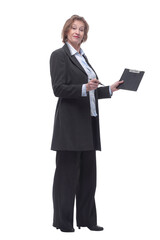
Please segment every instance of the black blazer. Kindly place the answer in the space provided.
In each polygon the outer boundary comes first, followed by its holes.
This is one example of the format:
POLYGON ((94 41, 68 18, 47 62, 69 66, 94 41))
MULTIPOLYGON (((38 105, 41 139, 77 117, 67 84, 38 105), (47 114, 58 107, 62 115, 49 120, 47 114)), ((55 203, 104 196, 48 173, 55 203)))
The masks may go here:
MULTIPOLYGON (((53 91, 55 96, 59 98, 56 109, 55 116, 53 134, 51 149, 56 151, 60 150, 67 151, 76 151, 97 150, 101 150, 99 124, 98 103, 98 99, 105 98, 110 98, 109 87, 101 87, 96 90, 95 89, 96 108, 98 116, 95 119, 96 133, 96 146, 94 146, 93 140, 92 121, 90 113, 90 109, 89 94, 87 94, 87 97, 82 97, 82 84, 88 83, 88 77, 85 71, 74 55, 72 57, 67 45, 65 44, 63 47, 55 51, 51 54, 50 63, 50 70, 52 82, 53 91)), ((86 59, 90 67, 91 67, 87 59, 86 59)))

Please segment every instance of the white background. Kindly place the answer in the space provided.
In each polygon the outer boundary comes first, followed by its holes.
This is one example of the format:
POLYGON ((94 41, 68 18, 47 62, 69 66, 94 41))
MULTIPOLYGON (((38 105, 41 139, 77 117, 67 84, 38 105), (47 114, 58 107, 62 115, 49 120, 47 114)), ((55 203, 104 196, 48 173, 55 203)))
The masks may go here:
POLYGON ((0 193, 0 229, 1 239, 14 239, 18 240, 39 239, 81 239, 86 236, 92 239, 125 240, 160 239, 160 152, 159 140, 160 136, 159 92, 160 82, 160 38, 159 29, 160 18, 158 0, 101 0, 97 1, 49 0, 3 0, 0 4, 1 41, 0 46, 0 193), (55 152, 50 151, 55 106, 57 101, 52 92, 49 68, 49 59, 52 51, 62 46, 61 37, 61 31, 64 23, 72 14, 78 14, 84 16, 90 25, 89 38, 82 46, 92 65, 95 68, 101 82, 107 85, 111 84, 119 79, 124 68, 129 68, 146 71, 144 77, 137 92, 120 90, 113 95, 112 99, 100 100, 100 113, 102 152, 97 153, 98 176, 96 197, 98 216, 98 223, 106 229, 102 232, 96 233, 84 228, 71 234, 66 234, 56 230, 52 226, 52 186, 55 164, 55 152))

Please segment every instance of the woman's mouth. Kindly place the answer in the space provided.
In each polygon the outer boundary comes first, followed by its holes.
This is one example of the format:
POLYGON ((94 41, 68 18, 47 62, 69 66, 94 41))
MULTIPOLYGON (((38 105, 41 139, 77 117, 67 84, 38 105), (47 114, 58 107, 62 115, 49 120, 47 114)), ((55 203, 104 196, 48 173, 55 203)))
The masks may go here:
POLYGON ((79 36, 72 36, 75 38, 79 38, 79 36))

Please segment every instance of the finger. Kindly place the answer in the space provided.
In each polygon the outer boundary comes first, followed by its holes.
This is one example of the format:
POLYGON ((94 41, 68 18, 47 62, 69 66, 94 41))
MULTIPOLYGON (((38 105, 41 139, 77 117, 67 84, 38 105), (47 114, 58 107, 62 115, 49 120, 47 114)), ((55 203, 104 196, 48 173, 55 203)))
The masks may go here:
POLYGON ((99 84, 99 81, 96 79, 92 79, 90 82, 99 84))
POLYGON ((94 90, 98 88, 94 86, 93 86, 92 85, 91 90, 94 90))
POLYGON ((98 84, 92 83, 89 85, 93 87, 98 87, 98 84))

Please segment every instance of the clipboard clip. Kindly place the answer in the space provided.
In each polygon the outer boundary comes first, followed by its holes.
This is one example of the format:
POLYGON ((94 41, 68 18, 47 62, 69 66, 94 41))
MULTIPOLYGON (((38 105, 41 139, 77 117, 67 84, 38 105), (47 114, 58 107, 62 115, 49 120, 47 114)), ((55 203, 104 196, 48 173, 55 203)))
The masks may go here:
POLYGON ((137 73, 137 74, 141 72, 137 70, 135 70, 129 69, 129 72, 133 73, 137 73))

